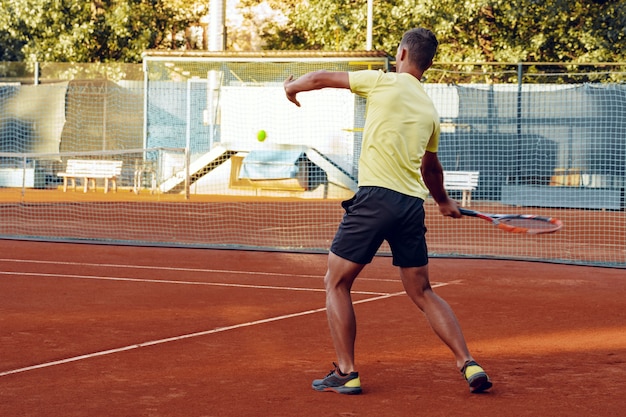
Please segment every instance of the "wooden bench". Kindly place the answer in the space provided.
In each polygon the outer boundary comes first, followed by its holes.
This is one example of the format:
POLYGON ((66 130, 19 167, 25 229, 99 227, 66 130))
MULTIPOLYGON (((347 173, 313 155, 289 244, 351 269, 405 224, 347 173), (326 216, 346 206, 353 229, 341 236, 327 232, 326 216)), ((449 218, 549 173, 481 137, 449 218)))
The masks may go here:
POLYGON ((457 190, 462 191, 462 199, 461 204, 463 207, 471 205, 471 192, 476 189, 478 185, 479 175, 479 171, 444 171, 444 188, 447 190, 457 190))
POLYGON ((105 183, 104 192, 107 193, 109 189, 109 182, 111 182, 114 191, 117 191, 117 177, 121 175, 122 165, 122 161, 108 160, 85 160, 69 159, 67 163, 65 171, 57 174, 59 177, 63 177, 63 191, 66 193, 68 182, 71 182, 74 190, 76 190, 76 179, 82 179, 83 183, 84 192, 87 192, 91 183, 94 192, 96 189, 96 179, 104 179, 105 183))

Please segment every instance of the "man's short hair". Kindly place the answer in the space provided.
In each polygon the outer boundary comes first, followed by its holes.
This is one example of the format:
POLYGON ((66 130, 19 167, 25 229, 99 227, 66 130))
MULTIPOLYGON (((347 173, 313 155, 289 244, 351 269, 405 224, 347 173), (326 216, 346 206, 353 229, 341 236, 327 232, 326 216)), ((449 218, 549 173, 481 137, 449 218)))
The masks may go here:
POLYGON ((408 31, 404 34, 400 45, 407 48, 409 56, 412 61, 419 69, 424 70, 428 68, 437 52, 438 42, 433 32, 424 28, 416 28, 408 31))

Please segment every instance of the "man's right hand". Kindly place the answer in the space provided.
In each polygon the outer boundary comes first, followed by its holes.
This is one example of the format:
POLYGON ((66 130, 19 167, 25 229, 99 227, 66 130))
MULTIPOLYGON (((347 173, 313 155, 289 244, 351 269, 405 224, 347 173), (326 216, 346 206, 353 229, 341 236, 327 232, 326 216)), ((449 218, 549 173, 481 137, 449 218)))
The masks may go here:
POLYGON ((462 216, 459 210, 458 202, 448 197, 447 201, 438 204, 439 210, 442 215, 455 218, 461 218, 462 216))
POLYGON ((296 97, 297 92, 292 92, 290 88, 291 84, 295 82, 293 75, 290 75, 284 82, 284 87, 287 98, 290 101, 299 107, 301 106, 299 102, 296 97))

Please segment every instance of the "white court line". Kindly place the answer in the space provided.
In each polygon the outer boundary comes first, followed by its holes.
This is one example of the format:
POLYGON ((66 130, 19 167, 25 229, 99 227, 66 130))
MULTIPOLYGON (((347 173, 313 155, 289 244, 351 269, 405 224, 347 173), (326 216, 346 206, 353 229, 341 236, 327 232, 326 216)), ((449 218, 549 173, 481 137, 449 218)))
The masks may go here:
MULTIPOLYGON (((197 337, 218 333, 231 330, 292 318, 321 312, 326 310, 324 307, 318 309, 310 310, 301 312, 248 322, 230 326, 222 327, 210 330, 187 334, 173 337, 150 341, 108 350, 78 356, 12 370, 0 372, 0 377, 4 376, 28 371, 72 362, 121 352, 151 346, 197 337)), ((389 298, 403 293, 387 294, 367 299, 354 302, 356 304, 389 298)))
MULTIPOLYGON (((0 377, 21 373, 33 370, 45 368, 92 358, 123 352, 131 350, 173 342, 191 338, 209 335, 231 330, 293 318, 323 312, 327 308, 320 308, 311 310, 268 318, 235 325, 227 326, 205 331, 191 333, 173 337, 144 342, 113 349, 106 350, 59 360, 6 371, 0 372, 0 377)), ((404 294, 404 290, 400 292, 392 293, 353 302, 354 305, 390 298, 404 294)), ((432 287, 439 287, 449 285, 445 283, 440 283, 432 287)))
MULTIPOLYGON (((197 281, 163 280, 153 279, 132 278, 122 277, 97 276, 83 275, 60 274, 44 273, 14 272, 0 271, 0 275, 30 276, 45 277, 51 277, 77 279, 112 281, 122 281, 148 283, 173 284, 186 285, 197 285, 223 287, 232 287, 241 288, 262 289, 285 290, 295 291, 318 292, 324 292, 324 289, 316 288, 290 287, 259 285, 224 283, 197 281)), ((384 295, 388 293, 362 291, 353 291, 353 293, 363 295, 384 295)))
MULTIPOLYGON (((256 271, 223 270, 217 269, 192 268, 140 265, 129 265, 101 263, 86 263, 80 262, 58 261, 31 260, 25 259, 14 259, 0 258, 0 262, 15 263, 24 263, 41 264, 60 265, 77 266, 82 267, 86 266, 91 267, 102 267, 126 269, 136 269, 161 270, 187 272, 216 273, 222 273, 246 275, 275 276, 310 278, 323 278, 323 274, 300 274, 256 271)), ((367 280, 385 282, 399 282, 398 279, 386 279, 359 277, 361 281, 367 280)))

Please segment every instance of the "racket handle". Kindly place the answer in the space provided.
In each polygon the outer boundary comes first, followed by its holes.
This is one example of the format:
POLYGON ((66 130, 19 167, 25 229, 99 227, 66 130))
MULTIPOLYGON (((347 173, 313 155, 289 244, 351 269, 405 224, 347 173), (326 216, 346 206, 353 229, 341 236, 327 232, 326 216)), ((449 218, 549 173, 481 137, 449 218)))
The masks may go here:
POLYGON ((477 212, 472 210, 467 209, 460 207, 459 206, 459 210, 461 214, 467 216, 475 217, 477 216, 477 212))

